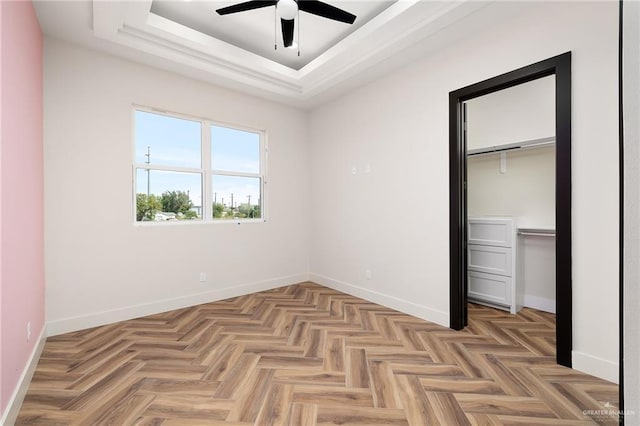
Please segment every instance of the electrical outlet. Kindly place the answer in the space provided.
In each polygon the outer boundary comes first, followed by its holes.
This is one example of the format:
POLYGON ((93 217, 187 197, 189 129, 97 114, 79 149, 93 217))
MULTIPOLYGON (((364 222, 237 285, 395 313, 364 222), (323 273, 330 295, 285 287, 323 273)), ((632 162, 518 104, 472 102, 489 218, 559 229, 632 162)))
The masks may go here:
POLYGON ((27 339, 28 343, 30 341, 31 333, 31 324, 29 321, 27 324, 27 339))
POLYGON ((372 276, 371 272, 372 271, 368 269, 366 270, 365 271, 365 278, 368 280, 370 280, 372 276))
POLYGON ((206 282, 207 280, 206 273, 202 272, 201 272, 199 277, 199 281, 202 283, 206 282))

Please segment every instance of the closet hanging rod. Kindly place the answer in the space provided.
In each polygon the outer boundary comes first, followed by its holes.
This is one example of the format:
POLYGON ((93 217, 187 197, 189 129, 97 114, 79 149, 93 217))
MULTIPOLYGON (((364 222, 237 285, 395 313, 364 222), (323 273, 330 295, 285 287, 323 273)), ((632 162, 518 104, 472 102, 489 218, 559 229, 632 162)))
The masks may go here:
POLYGON ((555 144, 555 137, 549 137, 543 138, 535 139, 513 143, 475 149, 467 150, 467 156, 480 155, 519 149, 526 148, 543 146, 555 144))

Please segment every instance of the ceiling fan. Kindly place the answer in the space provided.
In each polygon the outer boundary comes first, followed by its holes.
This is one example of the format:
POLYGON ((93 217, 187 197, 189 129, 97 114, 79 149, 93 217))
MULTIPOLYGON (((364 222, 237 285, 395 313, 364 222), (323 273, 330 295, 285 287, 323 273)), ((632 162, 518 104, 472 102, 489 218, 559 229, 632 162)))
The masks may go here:
POLYGON ((220 15, 224 15, 246 11, 266 7, 275 6, 280 16, 284 46, 289 47, 293 45, 295 16, 301 11, 333 20, 346 23, 351 24, 355 21, 356 16, 348 12, 318 0, 268 0, 264 1, 248 1, 215 10, 220 15))

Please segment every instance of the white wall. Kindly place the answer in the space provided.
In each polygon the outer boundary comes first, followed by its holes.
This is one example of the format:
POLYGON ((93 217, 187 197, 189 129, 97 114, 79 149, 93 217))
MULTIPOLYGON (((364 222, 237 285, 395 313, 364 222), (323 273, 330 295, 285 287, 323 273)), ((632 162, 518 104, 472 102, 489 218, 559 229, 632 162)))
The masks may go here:
POLYGON ((624 145, 624 266, 624 367, 625 409, 634 413, 627 416, 626 424, 640 424, 640 290, 638 284, 640 280, 640 123, 638 119, 640 115, 640 2, 625 1, 623 11, 624 18, 623 27, 623 93, 624 145))
MULTIPOLYGON (((311 117, 311 148, 312 196, 311 273, 314 280, 402 309, 447 326, 449 321, 448 92, 570 50, 573 54, 573 272, 574 368, 617 381, 618 341, 618 255, 617 2, 540 3, 510 5, 523 8, 522 13, 349 94, 314 111, 311 117), (371 279, 365 278, 365 269, 371 270, 371 279), (357 166, 357 174, 351 175, 352 165, 357 166), (368 163, 371 173, 362 173, 368 163)), ((502 2, 486 7, 504 7, 502 2)))
POLYGON ((500 153, 495 153, 467 157, 467 191, 469 216, 505 215, 519 218, 518 226, 528 228, 555 228, 555 148, 550 146, 503 152, 507 156, 505 173, 500 173, 500 153))
POLYGON ((467 150, 551 137, 555 137, 555 76, 552 75, 479 97, 467 101, 467 150))
POLYGON ((62 332, 302 281, 308 277, 309 197, 307 118, 305 113, 270 102, 218 88, 173 74, 49 39, 45 43, 44 121, 45 169, 45 222, 47 297, 47 317, 50 335, 62 332), (134 103, 266 130, 269 144, 267 210, 269 222, 248 224, 191 224, 167 226, 138 226, 132 222, 132 107, 134 103), (207 273, 208 283, 198 283, 199 272, 207 273))
POLYGON ((553 313, 556 313, 556 241, 554 237, 546 236, 518 235, 518 278, 523 297, 523 306, 553 313))

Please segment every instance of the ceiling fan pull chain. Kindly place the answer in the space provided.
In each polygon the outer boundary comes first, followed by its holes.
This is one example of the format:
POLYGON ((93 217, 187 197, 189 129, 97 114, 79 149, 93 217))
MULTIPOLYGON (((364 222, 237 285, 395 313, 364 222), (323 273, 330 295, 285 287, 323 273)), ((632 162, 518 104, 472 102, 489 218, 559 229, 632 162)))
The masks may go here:
POLYGON ((300 10, 298 7, 297 12, 297 31, 298 35, 297 52, 297 56, 300 57, 300 23, 301 25, 300 16, 300 10))
POLYGON ((277 8, 274 8, 274 50, 277 51, 277 8))

